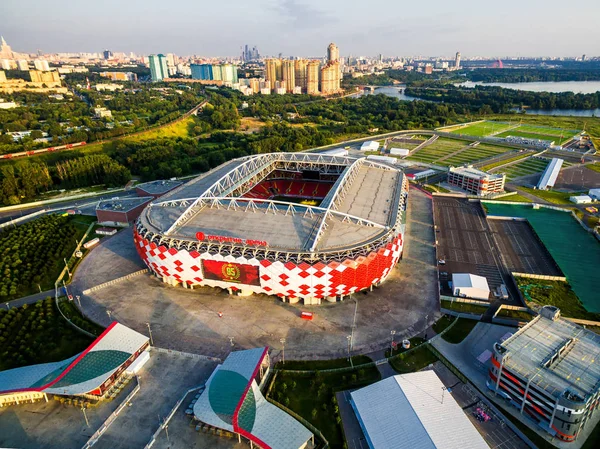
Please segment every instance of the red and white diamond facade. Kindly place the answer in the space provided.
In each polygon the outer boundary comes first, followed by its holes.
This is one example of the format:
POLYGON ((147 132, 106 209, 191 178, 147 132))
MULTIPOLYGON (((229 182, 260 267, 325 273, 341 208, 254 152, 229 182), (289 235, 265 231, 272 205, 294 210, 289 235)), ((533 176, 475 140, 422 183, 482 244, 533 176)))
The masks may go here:
POLYGON ((136 222, 134 238, 137 251, 151 271, 166 283, 191 288, 198 286, 218 287, 242 294, 260 293, 278 296, 291 302, 302 300, 307 304, 320 304, 322 299, 333 301, 383 282, 402 255, 405 212, 408 188, 404 174, 395 168, 364 159, 304 153, 272 153, 232 160, 185 184, 150 204, 136 222))

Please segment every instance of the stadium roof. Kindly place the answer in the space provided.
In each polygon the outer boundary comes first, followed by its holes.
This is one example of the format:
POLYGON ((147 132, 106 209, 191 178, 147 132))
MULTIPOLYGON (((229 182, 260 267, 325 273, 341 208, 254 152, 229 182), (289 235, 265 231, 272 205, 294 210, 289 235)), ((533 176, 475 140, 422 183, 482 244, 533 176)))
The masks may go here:
POLYGON ((558 176, 563 163, 563 159, 557 158, 553 158, 547 166, 540 179, 536 188, 544 190, 548 188, 554 186, 558 176))
POLYGON ((262 242, 269 250, 298 253, 341 251, 365 246, 396 232, 401 224, 406 194, 404 176, 400 170, 362 158, 306 153, 272 153, 232 160, 173 190, 151 204, 141 215, 138 222, 138 231, 146 238, 164 241, 169 238, 172 244, 190 245, 198 242, 197 234, 219 236, 246 241, 262 242), (240 197, 274 170, 309 170, 340 175, 319 207, 279 201, 240 197))
POLYGON ((256 348, 254 349, 232 352, 222 364, 216 368, 206 383, 206 388, 194 406, 194 415, 201 421, 212 426, 241 434, 263 448, 282 449, 294 449, 302 447, 312 436, 311 432, 287 413, 269 402, 264 398, 256 381, 256 377, 266 357, 268 348, 256 348))
POLYGON ((600 335, 560 317, 554 320, 546 317, 542 313, 498 346, 503 353, 504 366, 534 383, 553 397, 559 397, 566 389, 584 399, 594 394, 600 387, 600 335))
POLYGON ((136 185, 135 188, 143 191, 151 195, 157 195, 165 193, 183 184, 181 181, 171 180, 157 180, 136 185))
POLYGON ((148 342, 149 338, 116 322, 113 322, 85 351, 61 362, 48 363, 22 367, 0 372, 0 395, 22 391, 37 391, 62 395, 77 395, 90 392, 100 387, 119 367, 148 342))
POLYGON ((393 376, 351 393, 352 405, 371 449, 489 449, 489 447, 452 396, 446 389, 434 371, 430 370, 420 372, 393 376))

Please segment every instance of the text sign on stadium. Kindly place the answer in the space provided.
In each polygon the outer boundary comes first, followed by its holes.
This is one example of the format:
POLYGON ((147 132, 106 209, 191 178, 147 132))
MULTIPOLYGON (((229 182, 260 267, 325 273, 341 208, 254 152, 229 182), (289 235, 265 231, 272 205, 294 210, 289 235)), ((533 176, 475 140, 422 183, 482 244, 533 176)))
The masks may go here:
POLYGON ((202 260, 204 276, 207 279, 250 285, 260 286, 259 271, 259 267, 252 265, 227 262, 210 260, 202 260))
POLYGON ((197 240, 209 240, 213 241, 235 243, 242 244, 252 246, 268 246, 268 242, 260 240, 244 239, 233 237, 222 236, 214 235, 207 235, 202 232, 197 232, 196 235, 197 240))

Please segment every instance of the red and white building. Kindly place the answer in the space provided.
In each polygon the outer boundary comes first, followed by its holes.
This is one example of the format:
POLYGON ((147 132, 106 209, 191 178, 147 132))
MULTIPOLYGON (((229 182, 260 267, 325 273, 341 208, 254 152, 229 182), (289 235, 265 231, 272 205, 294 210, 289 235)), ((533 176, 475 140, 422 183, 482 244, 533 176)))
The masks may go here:
POLYGON ((226 289, 233 293, 247 295, 254 293, 277 295, 285 301, 296 302, 302 299, 305 304, 320 304, 323 298, 333 302, 349 294, 378 285, 386 279, 402 255, 408 183, 403 173, 395 168, 372 161, 341 156, 303 153, 273 153, 232 160, 168 193, 148 206, 136 222, 134 236, 136 248, 149 269, 164 282, 189 288, 208 286, 226 289))
POLYGON ((470 167, 450 167, 448 172, 447 183, 458 187, 473 195, 484 196, 495 193, 500 193, 504 191, 505 178, 505 174, 492 174, 470 167))

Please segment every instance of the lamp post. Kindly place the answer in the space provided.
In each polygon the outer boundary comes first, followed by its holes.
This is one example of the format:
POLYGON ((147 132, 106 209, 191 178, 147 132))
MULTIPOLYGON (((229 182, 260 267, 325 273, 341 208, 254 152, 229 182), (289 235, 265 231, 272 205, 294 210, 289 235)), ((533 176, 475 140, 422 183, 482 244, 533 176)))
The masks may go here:
POLYGON ((231 337, 227 337, 229 338, 231 347, 235 346, 234 345, 234 337, 230 336, 231 337))
POLYGON ((282 353, 282 363, 284 366, 285 362, 285 345, 286 339, 281 337, 280 342, 283 346, 282 353))
POLYGON ((153 342, 152 331, 151 333, 150 323, 148 322, 146 322, 147 327, 148 327, 150 342, 152 346, 154 346, 153 342))
POLYGON ((86 412, 84 407, 82 405, 81 409, 83 413, 86 423, 86 424, 89 428, 89 423, 86 412))
POLYGON ((393 354, 394 336, 395 336, 396 332, 395 330, 392 330, 390 331, 391 335, 390 353, 390 358, 393 354))
POLYGON ((107 309, 106 312, 108 316, 109 320, 112 320, 111 315, 112 314, 111 310, 107 309))
POLYGON ((348 342, 348 358, 350 362, 352 369, 353 367, 353 362, 351 356, 351 348, 350 348, 352 336, 350 335, 349 335, 346 337, 348 342))
POLYGON ((356 298, 353 298, 355 302, 355 306, 353 322, 351 331, 350 348, 353 349, 353 343, 354 341, 353 336, 355 327, 357 312, 358 302, 356 298))
POLYGON ((69 280, 71 277, 71 273, 68 266, 66 259, 67 258, 63 258, 67 272, 69 276, 69 280))

